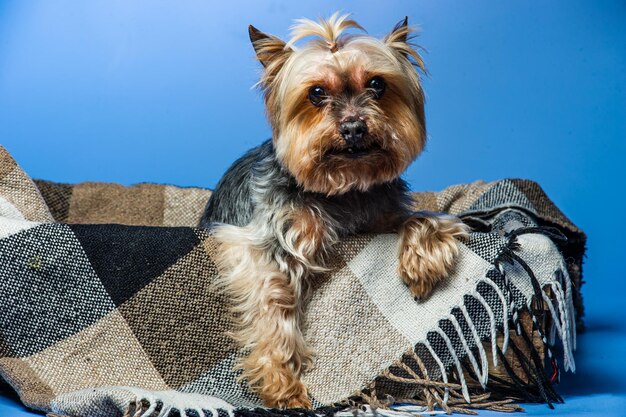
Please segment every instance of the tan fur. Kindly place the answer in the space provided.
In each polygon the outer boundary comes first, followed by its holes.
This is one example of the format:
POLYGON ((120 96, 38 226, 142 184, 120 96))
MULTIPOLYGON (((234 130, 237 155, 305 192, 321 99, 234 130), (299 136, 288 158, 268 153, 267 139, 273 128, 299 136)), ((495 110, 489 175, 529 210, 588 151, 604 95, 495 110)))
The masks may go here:
POLYGON ((404 223, 400 231, 399 262, 398 272, 415 297, 422 298, 427 297, 432 291, 436 284, 449 275, 454 267, 454 263, 459 251, 457 240, 467 238, 470 229, 457 218, 453 216, 427 212, 418 212, 404 223))
POLYGON ((411 57, 417 65, 423 68, 423 62, 416 51, 409 44, 401 41, 413 30, 409 27, 400 27, 382 41, 368 36, 347 35, 342 32, 349 28, 361 28, 356 22, 335 14, 330 19, 317 22, 303 19, 294 27, 292 39, 287 44, 272 36, 254 42, 258 58, 267 66, 259 84, 264 89, 268 116, 272 126, 275 145, 279 157, 305 190, 319 192, 330 195, 343 193, 354 188, 364 190, 373 184, 387 182, 399 176, 423 149, 425 142, 424 97, 418 75, 407 57, 411 57), (330 91, 342 91, 348 85, 357 92, 365 90, 364 82, 376 75, 385 77, 389 89, 379 104, 370 99, 369 105, 361 106, 372 137, 381 144, 381 151, 355 162, 342 159, 326 161, 325 154, 334 147, 341 146, 342 139, 337 130, 338 118, 347 115, 351 103, 346 104, 347 114, 336 116, 329 108, 313 108, 307 100, 308 89, 315 85, 322 85, 330 91), (307 36, 320 37, 301 48, 295 48, 295 42, 307 36), (336 45, 336 52, 328 48, 330 44, 336 45))
POLYGON ((309 209, 280 213, 273 221, 288 228, 283 238, 282 246, 289 248, 289 254, 278 259, 273 258, 263 243, 267 241, 264 226, 254 222, 244 227, 221 225, 213 229, 213 235, 219 243, 218 267, 220 272, 219 284, 228 295, 232 303, 231 309, 236 327, 232 335, 239 345, 250 352, 238 365, 243 371, 242 376, 260 396, 266 405, 274 407, 311 407, 306 388, 300 380, 300 375, 312 365, 312 356, 299 329, 304 298, 307 294, 307 278, 311 271, 322 271, 319 261, 336 238, 323 224, 318 214, 309 209))
POLYGON ((237 328, 232 334, 239 345, 251 352, 238 365, 243 371, 242 375, 261 397, 266 405, 275 407, 310 406, 306 389, 299 379, 300 373, 311 364, 311 355, 298 329, 299 323, 299 310, 297 289, 290 282, 289 276, 280 270, 274 262, 268 258, 263 250, 255 245, 255 231, 248 227, 242 228, 224 225, 216 229, 215 236, 221 244, 220 251, 219 266, 224 288, 232 301, 232 310, 237 328))
POLYGON ((349 28, 356 28, 365 31, 357 22, 348 18, 349 14, 341 15, 337 11, 327 19, 321 19, 317 22, 307 19, 297 19, 295 25, 291 27, 292 37, 287 43, 288 48, 294 47, 295 43, 304 37, 313 36, 319 37, 319 41, 325 42, 325 45, 331 53, 337 52, 340 47, 341 36, 344 31, 349 28))
MULTIPOLYGON (((348 29, 362 29, 356 22, 336 13, 330 19, 317 21, 299 20, 293 28, 291 40, 286 42, 250 27, 250 36, 258 58, 265 68, 258 85, 263 89, 268 117, 273 131, 273 143, 276 159, 298 184, 297 194, 336 196, 353 190, 368 191, 373 185, 394 181, 422 151, 426 140, 423 93, 415 66, 425 71, 422 59, 408 40, 412 30, 406 23, 397 25, 388 36, 381 40, 367 36, 345 34, 348 29), (367 132, 363 139, 369 151, 353 159, 343 151, 347 145, 338 127, 349 118, 366 122, 367 132), (321 86, 327 93, 324 105, 312 104, 308 97, 311 87, 321 86), (386 87, 384 95, 373 95, 367 83, 374 77, 383 77, 386 87), (308 36, 317 37, 300 48, 297 42, 308 36)), ((300 376, 312 363, 312 357, 299 327, 308 291, 308 281, 312 274, 325 271, 325 263, 342 227, 321 205, 298 200, 298 204, 273 205, 266 202, 265 210, 257 210, 248 226, 217 225, 212 231, 220 246, 218 262, 221 277, 219 283, 232 302, 232 312, 236 327, 232 337, 249 353, 238 365, 242 370, 242 376, 270 407, 310 407, 311 403, 300 376)), ((389 232, 400 230, 401 237, 399 273, 416 296, 426 296, 438 281, 449 274, 458 251, 456 239, 465 237, 468 229, 456 218, 424 213, 406 219, 410 212, 393 207, 372 217, 368 231, 389 232)))

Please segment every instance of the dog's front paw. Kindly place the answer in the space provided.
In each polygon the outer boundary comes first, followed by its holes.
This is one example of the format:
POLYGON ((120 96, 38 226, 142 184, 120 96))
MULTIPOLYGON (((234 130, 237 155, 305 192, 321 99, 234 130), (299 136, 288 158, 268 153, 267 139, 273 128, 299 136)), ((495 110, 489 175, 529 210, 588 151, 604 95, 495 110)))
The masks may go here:
POLYGON ((301 388, 298 393, 290 398, 289 399, 286 404, 286 408, 299 408, 310 409, 312 408, 312 404, 310 399, 306 388, 303 383, 300 382, 301 388))
POLYGON ((297 408, 312 409, 311 401, 308 395, 308 391, 303 382, 298 379, 293 377, 287 373, 283 373, 279 372, 273 372, 271 376, 266 376, 260 391, 260 395, 265 405, 272 408, 297 408))
POLYGON ((257 393, 262 400, 265 406, 272 408, 302 408, 311 409, 311 403, 306 385, 301 381, 300 376, 295 373, 291 365, 281 358, 271 354, 264 354, 264 352, 257 352, 253 351, 243 362, 240 366, 243 370, 241 377, 248 380, 253 391, 257 393))
POLYGON ((454 216, 423 212, 420 212, 406 221, 403 225, 400 238, 399 269, 399 274, 415 297, 420 298, 428 296, 437 283, 448 276, 454 267, 455 260, 459 252, 458 239, 467 239, 470 228, 454 216))

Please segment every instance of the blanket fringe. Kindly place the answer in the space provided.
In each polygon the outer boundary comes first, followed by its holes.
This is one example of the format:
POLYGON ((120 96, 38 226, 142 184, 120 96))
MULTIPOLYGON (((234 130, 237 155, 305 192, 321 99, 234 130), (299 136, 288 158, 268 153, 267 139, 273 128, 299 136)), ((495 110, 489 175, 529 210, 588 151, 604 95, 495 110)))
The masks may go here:
POLYGON ((437 409, 447 413, 475 414, 471 409, 480 409, 511 412, 523 410, 514 401, 543 402, 553 409, 553 404, 564 402, 551 385, 559 380, 559 366, 552 348, 558 335, 563 347, 563 368, 567 371, 575 371, 573 352, 576 348, 575 314, 572 285, 565 265, 561 265, 554 273, 554 281, 542 287, 533 270, 520 254, 521 247, 518 237, 527 233, 541 234, 556 243, 566 239, 557 229, 546 227, 526 227, 506 235, 507 243, 487 275, 478 281, 473 292, 467 295, 457 310, 439 322, 439 326, 428 333, 427 341, 419 344, 391 366, 370 386, 356 396, 355 402, 369 405, 372 409, 390 410, 395 407, 398 412, 411 413, 410 409, 401 410, 394 406, 400 403, 425 408, 430 412, 437 409), (506 270, 510 267, 520 268, 528 276, 532 289, 532 297, 523 304, 516 304, 515 290, 506 270), (402 384, 414 394, 407 398, 391 398, 386 393, 386 383, 402 384), (489 364, 483 342, 486 338, 491 345, 491 355, 494 368, 500 363, 508 379, 489 373, 489 364), (544 364, 544 359, 530 337, 535 331, 540 340, 552 369, 547 373, 544 364), (489 331, 481 335, 476 325, 477 320, 488 323, 489 331), (485 311, 480 314, 469 312, 471 303, 485 311), (437 354, 432 343, 436 343, 439 351, 445 346, 447 355, 437 354), (527 315, 532 323, 522 324, 521 315, 527 315), (509 336, 510 329, 515 330, 515 340, 509 336), (479 385, 470 388, 468 378, 479 385), (502 336, 502 343, 498 344, 497 335, 502 336), (543 330, 549 324, 549 332, 543 330), (508 392, 507 398, 500 392, 508 392))

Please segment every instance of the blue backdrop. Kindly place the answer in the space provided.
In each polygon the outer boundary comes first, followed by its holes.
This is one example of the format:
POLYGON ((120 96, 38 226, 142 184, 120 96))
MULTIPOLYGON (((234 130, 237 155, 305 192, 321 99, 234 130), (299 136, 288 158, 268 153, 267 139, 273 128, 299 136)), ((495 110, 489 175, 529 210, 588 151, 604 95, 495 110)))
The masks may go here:
MULTIPOLYGON (((270 136, 260 96, 252 87, 260 72, 246 33, 250 23, 267 32, 286 37, 292 18, 326 16, 337 10, 349 11, 371 34, 383 35, 405 15, 423 30, 418 42, 429 51, 424 57, 431 75, 425 81, 429 142, 426 151, 405 174, 415 190, 437 190, 454 183, 522 176, 538 181, 566 214, 589 234, 585 295, 588 331, 580 340, 578 375, 564 375, 567 404, 558 410, 592 415, 625 407, 626 327, 623 322, 626 282, 623 265, 624 207, 626 148, 626 2, 595 1, 509 2, 484 0, 471 2, 390 0, 368 1, 160 1, 153 0, 31 1, 0 1, 0 141, 31 176, 64 182, 91 180, 115 181, 127 184, 143 181, 213 187, 229 164, 250 147, 270 136)), ((3 398, 0 413, 18 413, 19 406, 3 398)), ((543 405, 528 408, 535 415, 549 411, 543 405)))

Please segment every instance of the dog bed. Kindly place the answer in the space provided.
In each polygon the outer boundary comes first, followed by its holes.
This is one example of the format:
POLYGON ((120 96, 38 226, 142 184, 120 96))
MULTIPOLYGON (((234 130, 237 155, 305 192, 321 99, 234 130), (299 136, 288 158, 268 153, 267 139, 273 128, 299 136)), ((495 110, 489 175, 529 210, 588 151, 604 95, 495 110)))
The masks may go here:
MULTIPOLYGON (((154 184, 127 186, 90 182, 73 185, 30 179, 4 149, 0 149, 0 375, 16 390, 25 406, 55 415, 88 417, 179 415, 196 416, 311 415, 307 410, 266 410, 232 367, 240 353, 228 337, 227 299, 211 285, 218 273, 213 260, 217 247, 209 231, 195 228, 211 191, 154 184)), ((330 273, 317 277, 302 329, 316 354, 315 368, 304 376, 318 414, 331 414, 355 407, 389 409, 402 402, 404 413, 435 409, 466 412, 474 407, 511 412, 520 408, 513 402, 561 402, 553 386, 561 369, 573 371, 577 321, 582 317, 581 272, 585 235, 561 213, 535 182, 511 179, 452 186, 440 192, 414 193, 415 209, 446 212, 458 215, 475 230, 463 245, 456 271, 425 300, 415 301, 396 274, 396 234, 356 235, 339 243, 330 273)))

